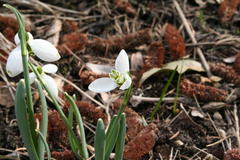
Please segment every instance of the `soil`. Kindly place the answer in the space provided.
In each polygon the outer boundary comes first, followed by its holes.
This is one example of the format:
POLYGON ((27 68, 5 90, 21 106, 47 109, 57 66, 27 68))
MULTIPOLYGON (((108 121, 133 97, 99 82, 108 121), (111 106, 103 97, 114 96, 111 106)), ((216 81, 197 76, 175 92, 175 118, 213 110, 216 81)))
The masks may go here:
MULTIPOLYGON (((80 89, 89 94, 96 100, 110 107, 110 115, 116 113, 121 101, 122 91, 116 90, 106 94, 95 94, 88 91, 88 85, 97 78, 108 76, 103 70, 99 74, 98 69, 89 67, 89 63, 113 66, 116 57, 121 49, 125 49, 129 56, 134 87, 131 99, 126 110, 128 128, 124 154, 124 159, 129 160, 172 159, 170 160, 206 159, 213 160, 233 158, 224 154, 234 148, 240 148, 239 130, 236 131, 240 114, 239 109, 239 97, 240 75, 239 70, 240 54, 240 21, 239 0, 225 0, 220 3, 216 0, 187 0, 183 1, 167 0, 162 1, 152 0, 113 0, 109 1, 101 0, 83 1, 72 0, 64 1, 58 0, 33 2, 0 0, 0 32, 9 42, 1 41, 0 54, 0 84, 0 159, 28 159, 27 153, 25 149, 18 130, 14 109, 14 105, 5 102, 3 97, 12 95, 6 90, 2 92, 3 88, 9 88, 15 93, 14 89, 21 76, 10 78, 1 70, 4 69, 8 53, 12 49, 14 36, 17 31, 16 21, 8 9, 1 6, 5 3, 9 3, 18 9, 22 14, 26 22, 26 29, 32 33, 35 37, 49 40, 58 48, 61 58, 56 64, 59 68, 56 78, 60 90, 76 95, 78 107, 83 117, 86 128, 87 143, 93 147, 94 133, 97 119, 102 117, 106 126, 108 122, 106 111, 92 100, 81 94, 80 89), (183 59, 191 59, 202 64, 210 67, 201 72, 194 70, 194 66, 188 66, 189 70, 181 74, 175 74, 160 106, 153 118, 151 116, 166 85, 173 71, 169 70, 160 71, 147 79, 139 86, 140 78, 150 69, 163 67, 171 62, 183 59), (199 49, 206 61, 206 64, 199 55, 199 49), (181 10, 187 21, 182 20, 181 10), (190 26, 191 33, 186 29, 186 25, 190 26), (176 10, 177 3, 180 7, 180 11, 176 10), (177 88, 181 88, 178 95, 177 88), (197 42, 192 41, 193 36, 197 42), (176 110, 172 109, 176 104, 176 110)), ((53 159, 75 159, 67 140, 67 131, 52 103, 48 100, 49 112, 48 141, 53 159)), ((39 110, 39 99, 38 94, 34 92, 36 119, 42 119, 39 110)), ((68 114, 68 105, 63 103, 64 112, 68 114)), ((65 102, 62 91, 59 96, 65 102)), ((239 152, 239 149, 232 152, 239 152)))

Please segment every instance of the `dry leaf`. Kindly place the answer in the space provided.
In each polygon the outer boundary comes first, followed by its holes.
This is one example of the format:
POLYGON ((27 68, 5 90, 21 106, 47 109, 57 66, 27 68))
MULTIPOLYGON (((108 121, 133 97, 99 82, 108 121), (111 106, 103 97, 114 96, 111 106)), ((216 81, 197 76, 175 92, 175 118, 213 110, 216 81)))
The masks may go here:
POLYGON ((12 97, 7 86, 5 82, 0 82, 0 105, 8 107, 14 106, 14 102, 12 97))
POLYGON ((234 63, 236 59, 236 55, 229 57, 223 59, 223 62, 228 63, 234 63))
POLYGON ((194 117, 204 118, 203 112, 202 114, 199 110, 196 109, 193 109, 191 112, 191 115, 194 117))
POLYGON ((106 65, 94 64, 90 63, 86 63, 86 67, 92 71, 98 74, 106 74, 110 73, 113 68, 114 70, 114 67, 112 66, 106 65))
POLYGON ((62 24, 61 20, 57 19, 55 19, 52 24, 52 25, 46 33, 47 38, 48 36, 47 40, 51 42, 54 46, 57 46, 58 45, 60 32, 62 28, 62 24))
POLYGON ((143 57, 141 53, 139 52, 132 54, 131 57, 131 69, 132 71, 136 71, 140 70, 143 66, 143 57))
POLYGON ((192 70, 200 72, 203 72, 204 70, 204 69, 200 63, 194 60, 186 59, 187 60, 182 60, 174 61, 164 65, 162 68, 153 68, 150 70, 144 73, 143 74, 139 82, 139 86, 147 79, 153 75, 161 71, 166 70, 175 70, 177 67, 177 72, 179 73, 183 73, 187 71, 188 70, 192 70))

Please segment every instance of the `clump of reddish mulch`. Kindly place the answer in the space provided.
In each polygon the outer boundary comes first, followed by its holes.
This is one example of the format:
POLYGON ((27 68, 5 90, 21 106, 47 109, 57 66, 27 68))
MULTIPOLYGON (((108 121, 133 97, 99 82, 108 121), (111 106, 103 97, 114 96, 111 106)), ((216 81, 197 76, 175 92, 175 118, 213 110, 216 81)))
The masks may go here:
MULTIPOLYGON (((126 107, 124 111, 124 112, 126 115, 127 131, 126 135, 127 137, 127 141, 129 141, 131 140, 144 128, 143 121, 140 115, 136 112, 127 106, 126 107)), ((118 99, 114 102, 113 106, 113 110, 116 114, 117 113, 121 105, 122 101, 121 99, 118 99)))
POLYGON ((115 0, 114 2, 116 6, 117 9, 130 15, 131 16, 136 16, 137 14, 137 12, 135 8, 133 8, 133 7, 129 1, 127 0, 115 0))
POLYGON ((99 74, 92 71, 86 70, 84 71, 80 71, 79 74, 80 79, 83 81, 83 84, 87 85, 94 81, 95 80, 99 78, 106 77, 108 77, 108 74, 99 74))
POLYGON ((238 148, 234 148, 236 149, 231 149, 227 151, 224 155, 224 160, 240 160, 240 149, 238 148))
POLYGON ((124 150, 124 159, 131 160, 138 160, 144 155, 148 153, 153 147, 154 146, 158 136, 157 137, 158 130, 157 126, 155 124, 151 123, 142 130, 129 142, 125 145, 124 150))
POLYGON ((121 37, 115 37, 117 36, 110 37, 106 39, 99 38, 95 38, 88 43, 87 46, 88 52, 93 53, 91 52, 99 54, 100 53, 115 52, 119 52, 120 50, 124 48, 126 50, 133 50, 134 48, 144 44, 147 44, 151 42, 151 33, 149 28, 145 28, 147 29, 140 30, 134 33, 128 34, 121 37))
POLYGON ((202 84, 198 84, 194 83, 187 79, 183 79, 180 84, 181 92, 184 94, 189 97, 194 97, 195 95, 197 99, 201 101, 224 101, 228 94, 227 91, 213 87, 204 85, 202 84))
POLYGON ((147 51, 146 58, 144 60, 144 67, 143 65, 144 70, 146 70, 156 67, 161 67, 164 62, 164 50, 163 46, 161 42, 154 42, 150 44, 147 51))
POLYGON ((66 34, 63 36, 63 38, 62 42, 63 41, 60 45, 59 44, 57 48, 59 49, 60 53, 70 55, 68 54, 72 55, 68 52, 76 52, 81 50, 85 48, 86 44, 88 43, 88 39, 87 35, 82 33, 77 32, 74 32, 66 34))
POLYGON ((231 83, 235 84, 236 86, 240 86, 240 75, 236 72, 237 71, 232 68, 234 67, 228 66, 227 66, 223 63, 210 63, 209 65, 212 73, 218 76, 219 76, 228 82, 231 83))
POLYGON ((238 6, 239 6, 240 2, 239 0, 224 0, 220 5, 218 9, 218 15, 222 23, 231 21, 233 16, 237 10, 238 6))
POLYGON ((93 104, 90 103, 86 101, 76 101, 76 105, 77 105, 82 116, 86 117, 89 121, 93 121, 96 125, 99 118, 103 119, 105 125, 108 122, 107 115, 102 108, 98 107, 93 104))
POLYGON ((168 48, 167 50, 170 55, 172 58, 172 59, 176 60, 186 55, 186 50, 185 43, 183 38, 177 29, 173 25, 169 24, 168 23, 165 29, 164 38, 167 44, 168 48))
POLYGON ((233 66, 234 69, 239 75, 240 71, 240 53, 238 53, 236 57, 236 59, 233 66))

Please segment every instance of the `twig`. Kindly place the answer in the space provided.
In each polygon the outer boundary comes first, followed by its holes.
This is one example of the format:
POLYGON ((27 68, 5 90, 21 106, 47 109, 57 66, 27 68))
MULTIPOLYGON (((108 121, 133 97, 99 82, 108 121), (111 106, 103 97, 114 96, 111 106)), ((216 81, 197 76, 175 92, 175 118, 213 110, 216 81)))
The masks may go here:
POLYGON ((101 107, 105 109, 105 106, 98 101, 93 98, 81 89, 78 87, 73 83, 65 78, 59 75, 55 74, 54 73, 55 76, 61 79, 72 86, 79 92, 83 95, 85 96, 92 101, 101 107))
MULTIPOLYGON (((217 133, 220 138, 221 136, 221 135, 219 131, 214 122, 208 112, 207 115, 214 128, 217 133)), ((223 140, 221 143, 224 151, 226 151, 226 148, 223 140)))
MULTIPOLYGON (((177 10, 177 12, 178 12, 183 23, 185 28, 191 39, 194 44, 198 43, 197 42, 196 37, 195 39, 194 34, 190 27, 188 22, 181 8, 176 0, 173 0, 173 2, 177 10)), ((203 54, 202 50, 198 47, 197 48, 197 53, 201 60, 202 64, 205 69, 207 73, 208 77, 211 77, 212 75, 210 71, 210 68, 203 54)))
POLYGON ((0 69, 1 75, 2 78, 9 87, 10 88, 8 88, 14 102, 15 98, 13 88, 15 87, 12 87, 6 76, 6 75, 3 70, 2 65, 0 65, 0 69))
POLYGON ((237 113, 237 107, 235 103, 234 105, 234 110, 233 114, 234 112, 235 126, 235 135, 237 139, 238 147, 239 149, 240 147, 240 141, 239 126, 239 121, 237 113))
MULTIPOLYGON (((140 101, 149 102, 158 102, 159 100, 159 98, 147 97, 137 96, 133 95, 131 99, 132 100, 140 101)), ((175 97, 164 97, 163 100, 163 102, 169 103, 173 103, 175 99, 175 97)), ((182 102, 187 102, 189 101, 185 98, 183 97, 179 97, 178 96, 177 101, 182 102)))

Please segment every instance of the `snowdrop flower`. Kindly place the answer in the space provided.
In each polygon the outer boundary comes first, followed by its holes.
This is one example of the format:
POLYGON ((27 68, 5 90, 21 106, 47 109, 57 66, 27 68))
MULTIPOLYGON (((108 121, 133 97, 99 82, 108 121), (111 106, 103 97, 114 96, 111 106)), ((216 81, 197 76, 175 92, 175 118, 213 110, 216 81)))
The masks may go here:
POLYGON ((120 87, 121 90, 124 90, 129 88, 132 82, 132 81, 129 75, 129 61, 127 53, 126 54, 125 50, 121 50, 115 62, 115 69, 112 70, 110 74, 109 72, 109 79, 108 77, 102 78, 97 79, 91 83, 88 87, 89 90, 100 93, 103 92, 107 92, 112 90, 118 87, 120 87))
MULTIPOLYGON (((54 79, 50 76, 44 73, 56 73, 58 69, 58 67, 56 65, 52 64, 48 64, 46 65, 42 66, 44 67, 39 67, 38 70, 40 74, 40 75, 47 87, 53 95, 57 98, 58 96, 58 88, 56 83, 54 79)), ((35 73, 31 72, 29 75, 31 85, 37 77, 35 74, 35 73)))
MULTIPOLYGON (((47 62, 51 62, 56 61, 60 59, 60 56, 56 48, 49 42, 45 40, 41 39, 33 39, 33 36, 28 31, 28 38, 27 42, 33 52, 36 56, 42 60, 47 62)), ((14 77, 18 75, 23 72, 23 68, 21 51, 20 40, 18 34, 16 34, 14 38, 15 44, 16 42, 17 47, 11 51, 7 60, 6 67, 7 72, 10 77, 14 77)))

